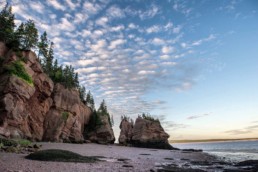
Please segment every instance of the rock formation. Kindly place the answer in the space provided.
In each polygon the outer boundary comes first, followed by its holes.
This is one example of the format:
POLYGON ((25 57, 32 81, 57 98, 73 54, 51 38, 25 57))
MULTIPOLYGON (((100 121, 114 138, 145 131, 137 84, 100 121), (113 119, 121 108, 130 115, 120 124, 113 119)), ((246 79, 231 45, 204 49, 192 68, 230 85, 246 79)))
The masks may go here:
MULTIPOLYGON (((59 83, 55 85, 51 79, 44 73, 36 55, 31 51, 23 51, 18 53, 8 49, 1 41, 0 43, 0 135, 12 138, 24 138, 37 141, 45 140, 46 141, 71 142, 80 142, 84 140, 83 134, 86 126, 88 125, 92 113, 91 109, 82 103, 79 97, 79 92, 75 89, 67 89, 59 83), (12 70, 13 65, 20 65, 32 81, 31 83, 18 75, 12 74, 7 70, 12 70)), ((112 128, 105 125, 99 127, 96 133, 97 137, 95 138, 100 142, 104 142, 107 137, 109 143, 114 140, 114 136, 112 128)), ((103 124, 106 124, 107 119, 103 118, 103 124)))
POLYGON ((101 123, 97 125, 92 129, 85 132, 85 138, 91 141, 92 142, 102 144, 113 144, 115 140, 114 133, 111 126, 109 122, 108 116, 104 115, 98 115, 100 122, 101 123))
POLYGON ((131 144, 133 131, 133 123, 128 121, 128 119, 122 119, 122 120, 119 127, 121 129, 119 138, 119 142, 120 144, 125 145, 131 144))
POLYGON ((131 130, 131 124, 126 120, 122 120, 121 124, 120 125, 121 130, 119 139, 119 143, 122 144, 129 143, 137 147, 153 148, 164 149, 173 149, 173 148, 168 142, 169 135, 165 132, 161 125, 159 121, 153 120, 143 119, 142 117, 138 117, 135 122, 135 124, 131 130))

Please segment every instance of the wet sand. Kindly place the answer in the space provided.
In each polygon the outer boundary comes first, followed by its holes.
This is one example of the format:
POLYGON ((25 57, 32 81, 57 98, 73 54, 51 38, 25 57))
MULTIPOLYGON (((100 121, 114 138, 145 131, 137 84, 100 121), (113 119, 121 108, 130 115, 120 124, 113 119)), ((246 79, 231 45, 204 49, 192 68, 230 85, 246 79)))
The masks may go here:
POLYGON ((213 162, 217 161, 215 157, 202 152, 186 152, 178 150, 167 150, 151 149, 143 148, 127 147, 115 145, 84 144, 76 144, 54 143, 39 143, 42 144, 42 150, 47 149, 59 149, 68 150, 86 156, 101 156, 105 157, 101 161, 94 163, 49 162, 30 160, 25 159, 26 154, 22 154, 8 153, 0 152, 0 171, 3 172, 7 171, 12 172, 16 171, 19 172, 88 172, 98 172, 103 171, 110 172, 119 171, 123 172, 132 171, 142 172, 149 171, 157 171, 158 169, 162 169, 163 165, 173 164, 179 167, 188 167, 192 165, 188 162, 197 162, 197 167, 200 162, 213 162))

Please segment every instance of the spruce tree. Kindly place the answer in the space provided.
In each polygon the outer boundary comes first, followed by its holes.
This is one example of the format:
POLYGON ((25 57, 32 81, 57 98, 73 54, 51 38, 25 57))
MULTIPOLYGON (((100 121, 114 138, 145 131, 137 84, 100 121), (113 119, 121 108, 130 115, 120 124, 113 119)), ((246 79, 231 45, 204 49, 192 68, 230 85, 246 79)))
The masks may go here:
POLYGON ((49 42, 47 37, 47 33, 45 31, 40 37, 40 41, 38 43, 38 57, 42 59, 42 66, 45 71, 46 69, 46 60, 48 52, 49 42))
POLYGON ((14 45, 13 44, 15 41, 17 44, 17 38, 15 36, 14 31, 15 25, 14 20, 15 18, 13 13, 12 15, 12 7, 7 3, 3 9, 0 13, 0 41, 2 41, 8 46, 12 48, 13 48, 14 45))
MULTIPOLYGON (((32 20, 28 20, 21 28, 22 32, 19 33, 20 44, 20 48, 24 50, 31 50, 31 49, 36 47, 37 46, 38 38, 38 32, 33 21, 32 20)), ((20 29, 20 26, 19 27, 20 29)))

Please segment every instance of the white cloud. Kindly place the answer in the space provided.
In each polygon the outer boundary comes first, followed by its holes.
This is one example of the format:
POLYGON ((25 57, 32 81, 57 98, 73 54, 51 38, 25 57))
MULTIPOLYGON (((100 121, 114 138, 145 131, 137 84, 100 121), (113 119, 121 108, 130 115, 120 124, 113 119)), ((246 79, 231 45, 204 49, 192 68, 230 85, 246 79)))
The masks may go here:
POLYGON ((155 26, 152 26, 146 29, 147 34, 148 33, 153 33, 158 32, 162 29, 157 25, 153 25, 155 26))
POLYGON ((84 1, 83 7, 86 13, 92 14, 96 14, 100 9, 101 11, 101 6, 99 4, 95 3, 96 4, 87 1, 85 3, 84 1))
POLYGON ((126 41, 127 40, 122 39, 119 39, 111 41, 109 48, 109 49, 113 49, 120 45, 124 44, 126 41))
POLYGON ((134 23, 130 23, 128 26, 128 28, 132 29, 136 29, 140 26, 135 25, 134 23))
POLYGON ((77 4, 73 2, 71 1, 73 0, 65 0, 67 4, 70 8, 71 10, 75 10, 75 9, 77 6, 77 4))
POLYGON ((80 13, 76 13, 74 18, 74 22, 78 24, 78 23, 82 23, 86 21, 89 17, 87 14, 80 13))
POLYGON ((170 46, 163 46, 162 49, 162 53, 164 54, 168 54, 175 51, 175 48, 170 46))
POLYGON ((166 60, 170 58, 170 56, 168 55, 162 55, 159 57, 163 60, 166 60))
POLYGON ((51 6, 57 10, 61 10, 64 11, 66 9, 65 6, 58 2, 60 1, 57 0, 47 0, 48 5, 51 6))
POLYGON ((125 15, 123 11, 124 10, 122 10, 117 6, 114 5, 112 6, 107 10, 107 14, 109 17, 116 18, 121 18, 125 17, 125 15))
POLYGON ((71 31, 75 30, 75 28, 74 24, 72 24, 69 20, 68 22, 67 18, 61 18, 61 24, 60 22, 57 28, 58 29, 69 31, 71 31))
POLYGON ((173 33, 177 34, 181 31, 182 27, 182 26, 179 25, 173 28, 173 33))
POLYGON ((96 19, 96 24, 101 26, 105 26, 107 24, 108 20, 108 18, 106 17, 103 17, 99 18, 97 21, 96 19))
POLYGON ((142 70, 137 73, 140 75, 144 75, 155 74, 157 72, 153 71, 150 71, 142 70))
POLYGON ((144 19, 152 18, 158 13, 159 9, 156 5, 152 5, 151 7, 152 8, 148 10, 143 12, 141 11, 139 12, 139 16, 141 20, 146 20, 144 19))
POLYGON ((45 6, 39 2, 35 2, 33 1, 29 3, 29 4, 31 8, 39 13, 43 13, 45 9, 45 6))
POLYGON ((110 30, 115 32, 123 30, 125 27, 123 25, 119 25, 117 26, 111 27, 110 30))
POLYGON ((151 42, 156 45, 161 45, 165 44, 165 40, 158 38, 154 38, 151 42))

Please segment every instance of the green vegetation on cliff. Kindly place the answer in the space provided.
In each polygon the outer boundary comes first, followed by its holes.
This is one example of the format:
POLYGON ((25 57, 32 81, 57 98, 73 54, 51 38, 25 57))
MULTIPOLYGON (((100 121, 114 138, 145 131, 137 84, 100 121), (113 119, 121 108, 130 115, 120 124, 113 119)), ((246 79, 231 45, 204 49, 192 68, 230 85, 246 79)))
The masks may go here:
POLYGON ((10 74, 14 75, 22 79, 31 85, 33 85, 33 81, 31 76, 27 73, 25 69, 22 61, 21 60, 17 60, 15 61, 10 64, 6 66, 5 65, 5 70, 10 74))
POLYGON ((152 121, 155 122, 160 122, 158 118, 155 119, 154 117, 147 113, 142 113, 141 117, 146 120, 152 121))

